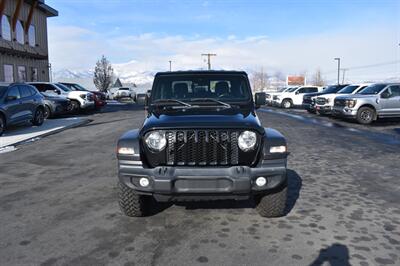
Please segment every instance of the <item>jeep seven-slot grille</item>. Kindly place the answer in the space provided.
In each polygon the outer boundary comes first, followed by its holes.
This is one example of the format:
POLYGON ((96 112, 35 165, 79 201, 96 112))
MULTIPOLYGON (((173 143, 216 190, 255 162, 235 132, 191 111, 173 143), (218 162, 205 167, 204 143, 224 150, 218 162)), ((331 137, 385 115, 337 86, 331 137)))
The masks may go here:
POLYGON ((209 130, 182 130, 166 131, 167 142, 167 165, 172 165, 203 166, 215 166, 238 165, 239 161, 238 139, 239 135, 239 131, 225 130, 217 130, 211 129, 209 130))

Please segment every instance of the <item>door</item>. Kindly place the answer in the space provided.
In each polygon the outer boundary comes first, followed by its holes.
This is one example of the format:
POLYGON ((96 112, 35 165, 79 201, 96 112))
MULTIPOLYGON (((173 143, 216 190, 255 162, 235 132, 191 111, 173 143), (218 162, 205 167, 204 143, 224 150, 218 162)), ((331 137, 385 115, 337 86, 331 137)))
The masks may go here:
POLYGON ((380 104, 381 109, 380 110, 379 114, 382 116, 400 116, 400 85, 392 85, 387 88, 381 93, 380 104), (381 95, 385 95, 384 99, 381 95))
POLYGON ((34 113, 36 110, 36 100, 35 100, 31 91, 29 87, 24 85, 18 85, 20 94, 20 99, 22 111, 20 111, 24 113, 25 120, 32 120, 34 115, 34 113))
POLYGON ((318 88, 314 87, 302 87, 296 91, 294 96, 293 97, 293 101, 294 105, 301 105, 303 102, 303 98, 304 94, 308 93, 317 92, 318 90, 318 88))
POLYGON ((8 121, 12 124, 19 122, 24 120, 23 115, 23 111, 20 102, 20 95, 19 91, 18 86, 14 85, 16 86, 11 86, 8 90, 5 102, 4 103, 4 108, 8 117, 8 121))

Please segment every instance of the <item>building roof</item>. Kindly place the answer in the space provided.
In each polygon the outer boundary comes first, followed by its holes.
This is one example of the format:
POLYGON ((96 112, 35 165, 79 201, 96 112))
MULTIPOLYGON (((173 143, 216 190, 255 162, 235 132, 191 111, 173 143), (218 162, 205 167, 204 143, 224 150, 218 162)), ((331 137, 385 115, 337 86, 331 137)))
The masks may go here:
POLYGON ((33 4, 34 1, 36 1, 38 2, 37 7, 38 8, 44 12, 45 12, 48 17, 51 17, 58 16, 58 11, 46 4, 45 5, 45 0, 25 0, 26 3, 33 4))

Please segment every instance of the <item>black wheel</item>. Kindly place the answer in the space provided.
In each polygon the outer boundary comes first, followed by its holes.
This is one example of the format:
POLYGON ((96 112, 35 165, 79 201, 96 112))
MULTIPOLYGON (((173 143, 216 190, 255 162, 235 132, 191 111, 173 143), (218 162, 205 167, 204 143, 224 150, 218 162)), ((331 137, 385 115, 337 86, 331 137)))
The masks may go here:
POLYGON ((80 103, 78 101, 72 100, 71 101, 71 109, 73 113, 79 113, 81 108, 80 107, 80 103))
POLYGON ((284 99, 282 102, 282 107, 286 109, 288 109, 292 108, 292 104, 293 105, 291 100, 289 99, 284 99))
POLYGON ((119 182, 119 205, 122 212, 126 215, 132 217, 142 217, 146 215, 149 211, 151 200, 151 196, 139 195, 133 190, 122 183, 119 182))
POLYGON ((357 113, 357 118, 356 116, 357 121, 361 124, 371 124, 375 117, 375 110, 369 107, 360 107, 357 113))
POLYGON ((307 112, 313 114, 317 113, 316 112, 315 110, 307 109, 307 112))
POLYGON ((280 217, 285 215, 285 211, 287 199, 287 186, 285 186, 285 187, 278 191, 273 193, 264 195, 259 198, 257 204, 256 209, 261 216, 266 217, 280 217))
POLYGON ((4 133, 6 125, 5 119, 4 119, 3 115, 0 114, 0 136, 4 133))
POLYGON ((46 120, 51 117, 52 117, 52 113, 50 107, 46 105, 45 107, 44 114, 44 119, 46 120))
POLYGON ((35 112, 34 119, 33 117, 32 124, 36 126, 41 126, 43 124, 44 120, 44 112, 43 108, 38 108, 35 112))

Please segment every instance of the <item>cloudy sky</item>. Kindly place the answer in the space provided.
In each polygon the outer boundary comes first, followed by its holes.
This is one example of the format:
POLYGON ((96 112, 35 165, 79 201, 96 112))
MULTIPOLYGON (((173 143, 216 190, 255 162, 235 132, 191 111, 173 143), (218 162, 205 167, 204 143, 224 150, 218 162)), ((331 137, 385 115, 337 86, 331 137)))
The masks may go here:
POLYGON ((342 67, 347 68, 346 77, 349 81, 371 80, 389 77, 400 77, 400 0, 360 1, 353 0, 327 1, 263 1, 259 0, 191 1, 187 0, 177 1, 84 0, 46 0, 48 4, 59 11, 59 17, 49 19, 49 41, 51 62, 55 69, 87 70, 93 68, 96 61, 102 54, 106 55, 113 64, 129 63, 133 71, 156 71, 168 69, 168 61, 172 60, 174 69, 207 68, 201 53, 211 52, 218 55, 212 60, 213 68, 255 70, 262 68, 271 74, 282 72, 286 74, 313 73, 318 67, 329 81, 336 77, 336 62, 332 59, 339 56, 342 60, 342 67))

